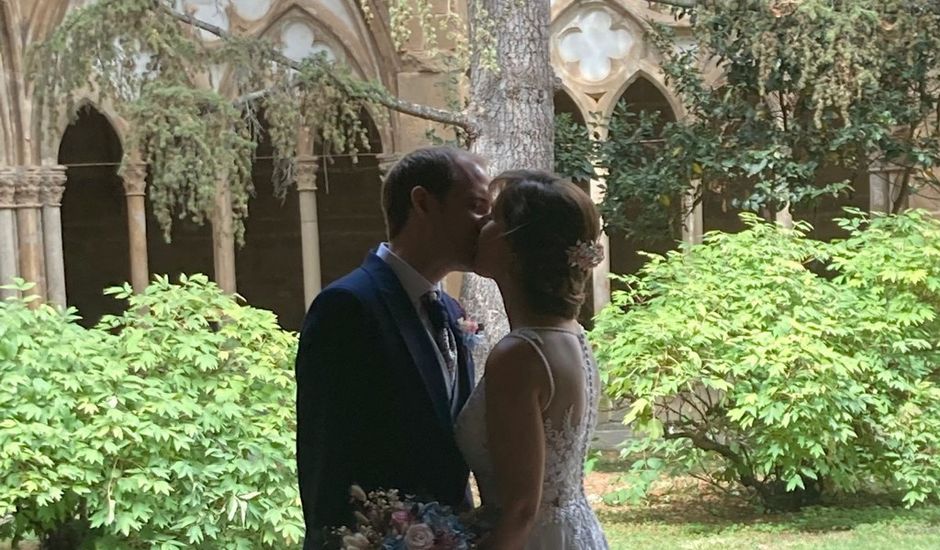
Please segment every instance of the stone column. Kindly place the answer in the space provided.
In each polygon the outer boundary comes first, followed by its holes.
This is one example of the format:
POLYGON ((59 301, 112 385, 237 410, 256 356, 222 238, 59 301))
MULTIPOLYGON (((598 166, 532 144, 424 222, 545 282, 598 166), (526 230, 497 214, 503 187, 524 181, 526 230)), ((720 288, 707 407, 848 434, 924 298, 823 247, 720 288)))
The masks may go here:
POLYGON ((64 260, 64 252, 61 217, 61 203, 67 178, 65 165, 43 166, 43 172, 41 192, 42 212, 42 223, 45 266, 47 286, 47 298, 49 302, 64 308, 67 302, 64 260))
POLYGON ((147 165, 139 162, 131 162, 124 165, 121 173, 126 199, 129 245, 130 268, 131 284, 136 293, 142 293, 149 283, 148 249, 146 221, 146 185, 147 165))
POLYGON ((776 213, 775 218, 776 223, 781 226, 787 229, 792 229, 794 226, 794 222, 791 210, 790 209, 790 204, 788 203, 780 210, 776 213))
POLYGON ((226 176, 221 176, 217 182, 215 207, 212 219, 215 281, 224 292, 235 293, 236 289, 234 222, 231 200, 231 192, 230 185, 226 176))
MULTIPOLYGON (((0 286, 11 284, 13 279, 18 276, 17 255, 17 245, 15 215, 15 191, 16 171, 11 167, 1 167, 0 172, 0 286)), ((0 289, 0 300, 17 296, 17 291, 0 289)))
POLYGON ((300 220, 305 309, 310 305, 321 289, 322 279, 319 235, 316 176, 318 169, 318 162, 311 156, 304 156, 297 159, 296 164, 296 182, 299 200, 300 220))
POLYGON ((42 240, 42 230, 40 192, 42 180, 42 169, 37 166, 22 168, 17 175, 15 193, 16 209, 16 220, 19 250, 19 266, 21 277, 27 281, 36 284, 28 293, 46 299, 46 285, 44 263, 44 250, 42 240))
MULTIPOLYGON (((593 269, 591 282, 593 293, 593 312, 595 315, 610 303, 611 294, 610 277, 610 242, 609 237, 604 231, 598 240, 604 250, 604 257, 600 264, 593 269)), ((595 203, 599 204, 603 200, 604 192, 604 179, 592 179, 590 183, 590 194, 595 203)), ((602 177, 607 174, 598 174, 602 177)))
POLYGON ((903 173, 903 169, 895 165, 888 163, 882 163, 872 167, 869 175, 870 197, 869 212, 891 213, 893 208, 894 201, 899 191, 898 189, 899 185, 898 179, 903 173))
POLYGON ((682 199, 683 222, 682 227, 682 241, 688 245, 701 244, 703 237, 703 210, 701 198, 700 182, 697 181, 693 183, 693 188, 683 194, 682 199))
POLYGON ((376 157, 381 178, 384 180, 390 170, 401 157, 401 155, 394 153, 380 153, 376 157))

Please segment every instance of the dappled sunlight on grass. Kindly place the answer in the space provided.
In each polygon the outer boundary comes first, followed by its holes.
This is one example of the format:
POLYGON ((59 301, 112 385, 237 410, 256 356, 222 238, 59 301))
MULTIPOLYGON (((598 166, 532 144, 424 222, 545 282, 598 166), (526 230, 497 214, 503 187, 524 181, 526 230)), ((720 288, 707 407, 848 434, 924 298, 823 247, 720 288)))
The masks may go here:
POLYGON ((647 503, 636 505, 609 505, 601 502, 599 493, 622 485, 617 473, 610 468, 601 468, 588 476, 587 488, 613 549, 644 550, 730 548, 855 550, 901 548, 912 550, 940 548, 940 506, 926 506, 913 509, 887 505, 884 498, 869 497, 846 499, 830 507, 811 507, 796 513, 767 513, 741 499, 718 494, 715 490, 694 480, 679 479, 658 485, 647 503))

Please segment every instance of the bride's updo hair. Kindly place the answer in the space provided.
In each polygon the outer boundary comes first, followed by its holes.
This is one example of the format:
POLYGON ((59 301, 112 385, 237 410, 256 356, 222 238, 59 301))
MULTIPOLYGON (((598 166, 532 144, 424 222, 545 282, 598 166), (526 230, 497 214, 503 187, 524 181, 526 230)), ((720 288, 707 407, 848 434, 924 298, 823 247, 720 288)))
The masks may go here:
POLYGON ((555 315, 571 319, 576 318, 585 297, 584 288, 592 270, 584 265, 571 265, 568 249, 583 243, 594 245, 600 234, 599 214, 590 196, 571 182, 546 172, 525 170, 514 170, 502 173, 493 180, 491 187, 498 194, 493 210, 493 217, 505 227, 505 236, 515 257, 527 305, 537 313, 545 315, 555 315))

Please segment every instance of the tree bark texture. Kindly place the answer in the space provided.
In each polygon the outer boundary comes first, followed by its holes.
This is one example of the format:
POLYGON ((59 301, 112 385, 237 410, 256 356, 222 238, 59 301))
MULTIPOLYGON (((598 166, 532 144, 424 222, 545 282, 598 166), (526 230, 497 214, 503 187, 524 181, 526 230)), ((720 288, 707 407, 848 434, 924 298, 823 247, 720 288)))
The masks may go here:
MULTIPOLYGON (((546 0, 471 0, 469 4, 470 39, 474 49, 472 55, 469 111, 478 133, 472 136, 471 150, 487 159, 489 173, 494 176, 504 170, 521 168, 553 170, 554 135, 553 72, 550 60, 549 26, 550 22, 550 3, 546 0), (495 71, 482 66, 486 48, 494 48, 499 68, 495 71), (495 39, 488 42, 485 38, 487 28, 495 39)), ((468 273, 464 278, 461 294, 461 300, 470 317, 484 324, 485 344, 477 346, 474 353, 478 377, 483 374, 486 357, 492 347, 510 330, 499 291, 493 281, 468 273)))

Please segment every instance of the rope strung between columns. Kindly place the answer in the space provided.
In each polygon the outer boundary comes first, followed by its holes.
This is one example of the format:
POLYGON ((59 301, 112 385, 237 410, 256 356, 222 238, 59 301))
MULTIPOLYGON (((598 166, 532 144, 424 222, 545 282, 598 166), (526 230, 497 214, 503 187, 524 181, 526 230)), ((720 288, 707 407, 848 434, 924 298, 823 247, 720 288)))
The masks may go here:
MULTIPOLYGON (((330 159, 360 157, 366 157, 377 158, 387 153, 358 153, 357 155, 347 154, 315 155, 308 157, 313 160, 330 159)), ((98 162, 76 163, 66 163, 61 165, 70 168, 110 167, 117 167, 122 164, 119 160, 114 162, 98 162)), ((274 156, 267 155, 263 156, 252 157, 255 160, 276 160, 274 156)))

